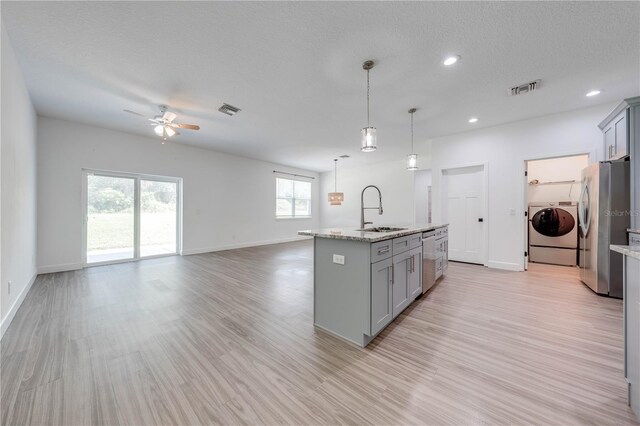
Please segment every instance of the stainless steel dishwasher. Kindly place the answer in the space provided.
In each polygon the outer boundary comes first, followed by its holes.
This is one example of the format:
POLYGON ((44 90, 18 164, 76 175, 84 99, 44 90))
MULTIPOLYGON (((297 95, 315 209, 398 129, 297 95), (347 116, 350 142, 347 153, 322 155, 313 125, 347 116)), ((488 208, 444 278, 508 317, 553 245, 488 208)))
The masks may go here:
POLYGON ((438 257, 438 254, 436 246, 436 230, 423 232, 423 285, 422 294, 426 293, 436 282, 436 261, 438 257))

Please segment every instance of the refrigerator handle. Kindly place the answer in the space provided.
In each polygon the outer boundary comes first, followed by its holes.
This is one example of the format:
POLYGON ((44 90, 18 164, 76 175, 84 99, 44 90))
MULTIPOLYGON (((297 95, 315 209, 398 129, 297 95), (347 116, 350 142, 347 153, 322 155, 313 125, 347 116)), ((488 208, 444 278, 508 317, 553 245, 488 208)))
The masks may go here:
POLYGON ((585 180, 580 197, 578 206, 578 210, 579 224, 584 236, 588 234, 590 223, 591 216, 590 199, 590 193, 588 184, 588 180, 585 180), (585 195, 587 200, 586 211, 586 219, 585 216, 585 195))

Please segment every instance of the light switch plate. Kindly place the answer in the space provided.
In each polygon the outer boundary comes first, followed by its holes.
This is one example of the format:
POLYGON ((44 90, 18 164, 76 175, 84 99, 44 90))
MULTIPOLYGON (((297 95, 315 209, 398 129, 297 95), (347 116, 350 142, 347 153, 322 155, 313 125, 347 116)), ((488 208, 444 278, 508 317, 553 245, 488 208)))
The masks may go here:
POLYGON ((343 255, 333 254, 333 263, 343 265, 345 264, 345 256, 343 255))

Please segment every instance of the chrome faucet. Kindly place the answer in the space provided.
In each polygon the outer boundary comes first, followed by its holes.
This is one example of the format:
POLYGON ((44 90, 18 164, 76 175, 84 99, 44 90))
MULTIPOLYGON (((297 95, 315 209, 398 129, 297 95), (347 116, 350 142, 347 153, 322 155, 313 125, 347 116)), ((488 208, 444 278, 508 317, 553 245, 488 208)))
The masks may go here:
POLYGON ((365 209, 376 209, 379 211, 379 215, 383 215, 382 199, 380 190, 377 186, 373 185, 368 185, 362 190, 361 197, 361 220, 360 225, 361 223, 360 229, 364 229, 367 224, 371 224, 374 222, 365 222, 365 218, 364 213, 365 209), (379 207, 364 207, 364 192, 369 188, 374 188, 378 191, 379 197, 379 207))

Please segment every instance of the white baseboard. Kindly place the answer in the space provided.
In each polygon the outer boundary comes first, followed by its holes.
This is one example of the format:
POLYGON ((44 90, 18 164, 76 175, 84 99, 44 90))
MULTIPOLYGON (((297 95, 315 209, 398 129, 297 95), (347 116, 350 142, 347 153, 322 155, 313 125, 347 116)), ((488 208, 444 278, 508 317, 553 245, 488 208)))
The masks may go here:
POLYGON ((183 249, 182 254, 185 255, 189 255, 207 253, 219 251, 235 249, 267 245, 299 241, 308 239, 312 239, 314 237, 302 236, 296 236, 287 238, 270 240, 254 242, 235 244, 222 246, 212 247, 193 249, 183 249))
POLYGON ((38 273, 34 273, 28 284, 25 287, 9 310, 6 316, 2 320, 0 326, 0 338, 1 340, 10 324, 14 318, 17 312, 36 279, 38 273))
POLYGON ((517 272, 523 271, 523 269, 522 265, 515 263, 508 262, 492 261, 488 261, 486 265, 489 268, 506 270, 511 271, 519 271, 517 272))
POLYGON ((38 274, 42 274, 71 271, 82 269, 84 265, 81 263, 69 263, 71 264, 51 265, 38 267, 38 274))
MULTIPOLYGON (((182 255, 189 255, 205 253, 242 248, 274 244, 298 241, 307 239, 311 239, 314 237, 302 236, 296 236, 287 238, 262 241, 245 243, 194 249, 183 249, 182 255)), ((42 266, 38 268, 38 274, 42 274, 71 271, 83 269, 84 265, 81 263, 70 263, 66 264, 42 266)))

